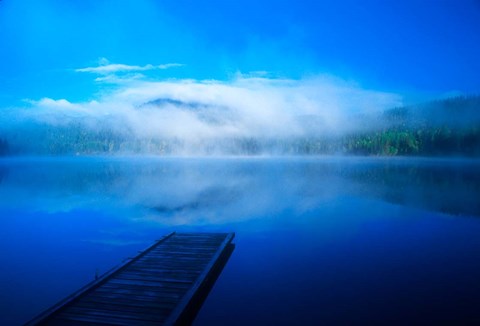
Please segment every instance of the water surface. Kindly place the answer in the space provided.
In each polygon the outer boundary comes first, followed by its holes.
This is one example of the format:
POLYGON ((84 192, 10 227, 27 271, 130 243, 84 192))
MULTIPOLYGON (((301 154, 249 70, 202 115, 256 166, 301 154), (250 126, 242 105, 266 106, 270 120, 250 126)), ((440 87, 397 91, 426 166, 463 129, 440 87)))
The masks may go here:
POLYGON ((0 161, 0 312, 0 325, 20 324, 93 279, 96 273, 102 273, 170 231, 235 231, 237 247, 199 314, 195 325, 383 324, 468 323, 480 322, 480 222, 480 163, 466 160, 349 158, 89 158, 14 158, 0 161))

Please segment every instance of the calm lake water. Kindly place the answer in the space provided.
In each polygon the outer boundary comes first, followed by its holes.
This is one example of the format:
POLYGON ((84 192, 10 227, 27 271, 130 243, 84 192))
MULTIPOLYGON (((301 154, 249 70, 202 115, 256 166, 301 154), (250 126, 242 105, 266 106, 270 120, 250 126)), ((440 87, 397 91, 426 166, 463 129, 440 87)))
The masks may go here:
POLYGON ((195 325, 324 325, 480 323, 480 168, 480 162, 463 160, 339 158, 231 158, 209 159, 161 158, 20 158, 0 160, 0 326, 21 324, 93 279, 96 272, 103 273, 171 231, 236 231, 236 249, 196 319, 195 325))

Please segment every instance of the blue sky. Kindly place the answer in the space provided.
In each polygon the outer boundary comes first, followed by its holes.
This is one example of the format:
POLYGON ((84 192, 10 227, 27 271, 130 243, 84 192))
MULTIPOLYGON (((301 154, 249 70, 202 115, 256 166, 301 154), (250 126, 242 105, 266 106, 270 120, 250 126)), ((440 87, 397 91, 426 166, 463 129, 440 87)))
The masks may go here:
POLYGON ((467 94, 480 93, 480 2, 475 0, 447 1, 324 1, 296 0, 262 1, 257 0, 223 1, 152 0, 116 1, 85 0, 79 1, 47 0, 1 0, 0 8, 0 107, 18 105, 22 99, 38 100, 43 98, 64 99, 75 102, 91 100, 113 85, 101 83, 90 73, 82 73, 78 69, 97 66, 103 62, 143 67, 147 65, 182 64, 163 69, 141 69, 143 77, 151 80, 186 79, 228 81, 240 73, 266 76, 271 79, 280 78, 296 80, 325 74, 356 83, 364 88, 392 92, 412 99, 437 97, 457 92, 467 94))

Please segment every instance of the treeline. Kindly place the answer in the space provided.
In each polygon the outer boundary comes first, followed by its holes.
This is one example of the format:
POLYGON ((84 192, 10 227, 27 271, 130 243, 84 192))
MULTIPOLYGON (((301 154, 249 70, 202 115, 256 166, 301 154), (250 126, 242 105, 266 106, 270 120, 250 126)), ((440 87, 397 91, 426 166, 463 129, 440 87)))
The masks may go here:
MULTIPOLYGON (((33 128, 30 126, 28 131, 24 130, 19 130, 8 135, 9 143, 5 140, 5 149, 4 154, 15 155, 83 155, 112 154, 124 152, 131 153, 141 153, 166 154, 166 149, 168 146, 166 142, 156 139, 140 139, 134 136, 127 131, 121 132, 106 128, 93 129, 89 128, 85 128, 82 124, 75 123, 65 126, 50 126, 42 124, 38 125, 33 128)), ((0 141, 0 155, 2 153, 0 141)))
POLYGON ((460 129, 455 129, 445 126, 438 127, 415 129, 402 129, 384 130, 368 134, 356 135, 345 138, 344 143, 344 148, 346 153, 360 155, 411 155, 434 156, 452 155, 467 156, 480 156, 480 127, 475 127, 460 129))
POLYGON ((0 156, 13 155, 76 155, 115 154, 119 153, 163 155, 180 154, 193 154, 259 155, 264 154, 297 155, 346 154, 351 155, 414 156, 461 156, 480 157, 480 96, 458 97, 446 100, 433 102, 418 106, 397 108, 385 111, 378 124, 367 131, 340 135, 303 137, 274 139, 263 139, 248 137, 185 140, 176 138, 140 137, 129 130, 115 130, 105 126, 100 128, 87 128, 83 123, 74 123, 64 126, 56 126, 45 124, 31 125, 5 133, 0 132, 0 156))
POLYGON ((435 156, 451 155, 470 156, 480 156, 480 96, 459 96, 443 100, 439 100, 414 106, 397 108, 385 111, 383 118, 385 127, 379 131, 351 136, 346 142, 346 151, 353 154, 372 155, 412 155, 435 156))
POLYGON ((417 105, 407 106, 390 109, 385 111, 382 118, 389 127, 413 128, 430 128, 439 127, 462 128, 474 126, 480 124, 480 96, 458 96, 456 97, 434 101, 417 105))
POLYGON ((0 138, 0 156, 21 154, 36 155, 81 155, 114 154, 118 153, 164 155, 183 153, 202 154, 253 155, 269 154, 306 155, 339 154, 357 155, 406 156, 445 156, 452 155, 461 156, 480 157, 480 127, 459 130, 446 127, 437 128, 409 129, 387 129, 366 133, 356 134, 335 138, 318 137, 270 140, 266 139, 244 138, 221 139, 204 141, 200 140, 192 144, 179 139, 163 139, 126 137, 109 132, 92 133, 77 131, 71 129, 67 132, 54 131, 38 133, 34 141, 27 143, 17 143, 10 145, 8 141, 0 138))

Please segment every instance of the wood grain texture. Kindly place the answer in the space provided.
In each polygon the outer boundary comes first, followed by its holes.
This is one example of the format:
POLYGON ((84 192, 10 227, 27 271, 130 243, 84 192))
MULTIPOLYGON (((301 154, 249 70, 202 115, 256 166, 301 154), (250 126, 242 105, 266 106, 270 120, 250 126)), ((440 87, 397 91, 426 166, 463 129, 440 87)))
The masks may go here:
POLYGON ((176 325, 191 322, 202 303, 233 250, 234 233, 171 233, 131 259, 57 304, 26 325, 176 325))

